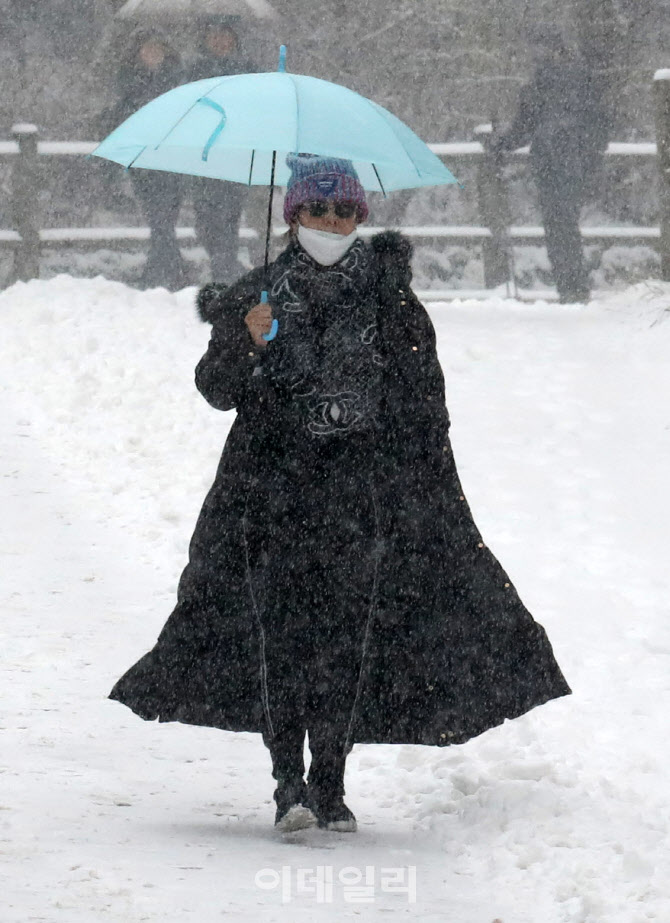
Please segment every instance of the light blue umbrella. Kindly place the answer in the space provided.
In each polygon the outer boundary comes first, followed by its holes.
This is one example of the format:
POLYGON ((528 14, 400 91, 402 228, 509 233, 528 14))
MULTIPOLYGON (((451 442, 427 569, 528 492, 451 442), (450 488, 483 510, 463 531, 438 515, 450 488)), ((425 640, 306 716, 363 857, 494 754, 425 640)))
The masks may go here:
POLYGON ((365 190, 385 192, 402 189, 456 183, 454 176, 411 129, 381 106, 344 87, 312 77, 279 71, 274 73, 248 74, 210 78, 179 86, 148 103, 120 125, 96 149, 93 154, 128 167, 154 169, 233 181, 250 185, 271 185, 273 155, 277 155, 274 183, 285 186, 290 173, 284 159, 289 152, 302 152, 352 160, 365 190))
POLYGON ((273 186, 286 184, 290 175, 285 155, 300 152, 351 160, 365 189, 385 193, 395 190, 456 183, 455 177, 408 126, 376 103, 344 87, 312 77, 285 72, 285 46, 281 46, 279 72, 215 77, 182 85, 149 102, 120 125, 92 153, 129 168, 153 169, 271 187, 265 259, 267 269, 273 186))

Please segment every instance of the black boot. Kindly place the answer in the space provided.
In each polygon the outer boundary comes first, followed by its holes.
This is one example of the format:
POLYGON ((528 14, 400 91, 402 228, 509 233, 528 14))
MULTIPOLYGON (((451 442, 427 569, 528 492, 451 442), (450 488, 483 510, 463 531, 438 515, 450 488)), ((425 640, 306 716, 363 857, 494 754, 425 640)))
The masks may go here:
POLYGON ((353 746, 346 741, 346 725, 341 717, 329 715, 328 720, 312 719, 309 729, 309 740, 312 757, 308 777, 308 803, 317 820, 319 828, 341 832, 353 832, 357 830, 356 818, 343 801, 346 758, 353 746))
POLYGON ((277 805, 275 820, 275 827, 281 832, 291 832, 313 826, 317 823, 317 819, 309 806, 307 796, 307 787, 302 777, 285 780, 280 780, 273 797, 277 805))
POLYGON ((308 788, 307 802, 320 828, 338 832, 354 832, 358 829, 356 819, 352 811, 348 808, 343 799, 344 791, 337 788, 321 788, 311 782, 308 788))

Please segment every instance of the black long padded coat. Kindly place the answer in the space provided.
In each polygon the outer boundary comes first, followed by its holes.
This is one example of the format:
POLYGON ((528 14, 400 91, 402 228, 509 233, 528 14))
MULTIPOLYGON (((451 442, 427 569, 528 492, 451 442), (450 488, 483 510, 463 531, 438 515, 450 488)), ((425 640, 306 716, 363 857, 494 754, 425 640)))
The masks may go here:
POLYGON ((378 325, 381 347, 387 359, 384 386, 389 427, 373 448, 356 445, 331 462, 327 478, 281 431, 283 393, 267 377, 252 374, 259 360, 243 318, 259 298, 263 274, 256 270, 228 289, 210 285, 199 292, 200 317, 214 323, 209 348, 196 369, 196 386, 215 409, 238 410, 191 542, 189 562, 180 580, 177 605, 152 648, 115 685, 110 695, 144 718, 211 726, 236 731, 275 733, 307 687, 320 692, 323 709, 338 705, 348 726, 348 743, 414 743, 440 746, 464 741, 553 698, 570 693, 543 628, 534 621, 474 523, 457 474, 448 435, 449 420, 431 320, 411 289, 410 244, 398 234, 386 233, 371 239, 373 282, 379 302, 378 325), (327 697, 337 687, 338 700, 327 697))

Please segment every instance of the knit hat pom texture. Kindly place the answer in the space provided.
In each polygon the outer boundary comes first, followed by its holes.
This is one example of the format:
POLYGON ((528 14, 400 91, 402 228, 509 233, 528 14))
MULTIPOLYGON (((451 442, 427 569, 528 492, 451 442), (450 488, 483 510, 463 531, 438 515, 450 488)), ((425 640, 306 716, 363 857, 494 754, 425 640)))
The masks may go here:
POLYGON ((302 153, 294 154, 287 155, 286 162, 291 170, 284 202, 284 219, 288 225, 304 203, 316 201, 354 202, 358 207, 361 222, 368 218, 368 208, 364 191, 352 162, 346 159, 323 157, 318 155, 302 153))

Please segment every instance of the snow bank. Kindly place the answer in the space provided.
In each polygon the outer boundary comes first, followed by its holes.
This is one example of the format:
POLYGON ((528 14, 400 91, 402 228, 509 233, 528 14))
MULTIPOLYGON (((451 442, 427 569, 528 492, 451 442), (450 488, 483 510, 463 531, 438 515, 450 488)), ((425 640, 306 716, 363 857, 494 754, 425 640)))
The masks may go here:
POLYGON ((208 343, 210 328, 196 320, 193 288, 173 296, 160 289, 142 293, 118 283, 99 279, 85 281, 60 276, 48 282, 18 283, 0 295, 0 319, 9 336, 3 359, 11 361, 13 390, 20 396, 40 437, 51 447, 62 466, 73 472, 78 488, 122 530, 131 532, 154 553, 175 541, 183 554, 205 490, 209 487, 233 414, 214 414, 195 389, 193 370, 208 343), (162 531, 165 522, 182 525, 176 530, 162 531))

